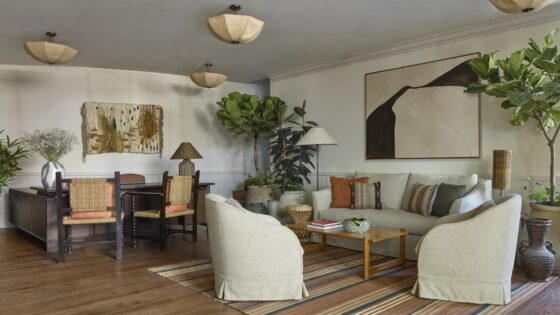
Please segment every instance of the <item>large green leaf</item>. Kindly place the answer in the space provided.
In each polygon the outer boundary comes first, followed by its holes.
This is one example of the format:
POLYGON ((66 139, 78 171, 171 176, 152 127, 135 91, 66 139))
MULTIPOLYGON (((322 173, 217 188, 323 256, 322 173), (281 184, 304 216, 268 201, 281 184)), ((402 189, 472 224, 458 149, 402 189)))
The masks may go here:
POLYGON ((516 106, 522 106, 527 104, 531 101, 531 97, 525 92, 524 92, 512 90, 506 92, 507 99, 511 102, 510 103, 516 106))
POLYGON ((558 33, 559 29, 557 28, 556 28, 552 30, 544 37, 544 43, 547 47, 553 44, 557 33, 558 33))

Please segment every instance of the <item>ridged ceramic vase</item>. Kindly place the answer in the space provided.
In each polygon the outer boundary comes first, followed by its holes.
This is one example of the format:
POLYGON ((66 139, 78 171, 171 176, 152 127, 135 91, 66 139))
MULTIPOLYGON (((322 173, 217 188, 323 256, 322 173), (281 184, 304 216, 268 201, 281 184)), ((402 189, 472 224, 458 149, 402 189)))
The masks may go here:
POLYGON ((56 182, 56 172, 60 172, 62 173, 62 177, 65 177, 65 170, 63 165, 58 162, 48 162, 42 167, 41 176, 41 182, 44 188, 55 188, 56 182))
POLYGON ((555 267, 555 255, 556 253, 551 242, 546 240, 546 235, 551 226, 551 220, 542 218, 530 218, 525 220, 526 225, 529 238, 529 241, 522 241, 518 252, 521 254, 521 264, 524 271, 530 280, 537 281, 547 281, 551 275, 555 267))

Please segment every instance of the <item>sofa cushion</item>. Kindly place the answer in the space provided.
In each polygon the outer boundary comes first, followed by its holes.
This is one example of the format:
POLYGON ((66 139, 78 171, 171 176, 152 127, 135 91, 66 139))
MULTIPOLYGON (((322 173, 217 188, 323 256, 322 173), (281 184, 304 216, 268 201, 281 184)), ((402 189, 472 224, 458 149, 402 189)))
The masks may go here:
POLYGON ((377 182, 372 184, 368 183, 361 183, 355 181, 352 186, 353 192, 353 209, 382 209, 382 204, 380 199, 381 183, 377 182))
POLYGON ((331 208, 319 211, 319 218, 340 221, 350 218, 358 217, 367 219, 372 227, 377 227, 393 229, 406 229, 409 234, 420 235, 427 233, 438 218, 434 216, 424 216, 417 214, 396 209, 385 209, 380 211, 372 209, 360 209, 338 208, 331 208))
POLYGON ((352 182, 356 182, 367 183, 368 179, 367 177, 359 178, 344 178, 331 176, 330 181, 332 189, 332 195, 331 208, 351 208, 353 200, 352 199, 352 182))
POLYGON ((381 201, 383 209, 402 209, 401 205, 403 201, 403 197, 410 173, 356 173, 356 177, 369 177, 369 183, 381 182, 381 201))
MULTIPOLYGON (((401 204, 396 208, 407 209, 413 192, 414 185, 417 183, 427 185, 431 185, 444 183, 448 184, 457 185, 465 185, 467 192, 471 190, 476 184, 478 180, 478 176, 476 174, 466 175, 431 175, 427 174, 411 173, 409 177, 401 204)), ((383 197, 383 190, 382 195, 383 197)))
POLYGON ((433 205, 439 185, 429 185, 415 184, 414 191, 411 198, 409 206, 407 207, 407 211, 423 215, 424 216, 428 216, 431 214, 433 205))
POLYGON ((451 206, 456 199, 463 197, 466 192, 466 185, 454 185, 443 183, 439 185, 436 198, 435 198, 431 214, 437 216, 444 216, 449 215, 449 213, 451 206))

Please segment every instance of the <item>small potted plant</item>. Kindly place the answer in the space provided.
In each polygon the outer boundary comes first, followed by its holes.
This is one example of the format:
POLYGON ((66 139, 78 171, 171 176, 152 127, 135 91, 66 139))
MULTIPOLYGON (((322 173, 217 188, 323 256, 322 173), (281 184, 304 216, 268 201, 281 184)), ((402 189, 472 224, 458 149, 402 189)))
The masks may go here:
POLYGON ((346 232, 355 233, 364 233, 368 231, 370 226, 368 221, 364 218, 348 218, 350 219, 345 219, 343 222, 343 227, 346 232))
POLYGON ((258 177, 250 177, 245 180, 245 186, 247 189, 247 196, 246 201, 247 209, 253 211, 253 212, 264 213, 269 200, 271 200, 271 190, 269 186, 268 187, 269 182, 268 177, 264 176, 260 176, 258 177))
POLYGON ((65 171, 64 166, 60 163, 60 159, 72 150, 73 145, 78 142, 77 138, 72 132, 60 129, 61 128, 54 128, 41 131, 37 130, 31 134, 26 134, 22 137, 21 141, 27 150, 38 153, 47 160, 47 163, 42 167, 41 176, 42 185, 46 188, 55 188, 56 172, 62 172, 64 176, 65 171))

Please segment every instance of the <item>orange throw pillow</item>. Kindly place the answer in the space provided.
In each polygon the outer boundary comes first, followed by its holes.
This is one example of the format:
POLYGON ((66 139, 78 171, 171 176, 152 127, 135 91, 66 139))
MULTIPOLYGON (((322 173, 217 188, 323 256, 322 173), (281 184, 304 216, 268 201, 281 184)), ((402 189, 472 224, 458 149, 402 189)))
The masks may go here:
POLYGON ((166 212, 168 213, 179 212, 184 211, 188 209, 188 204, 186 203, 181 203, 179 204, 175 204, 167 205, 166 208, 166 212))
POLYGON ((330 180, 332 189, 332 195, 331 208, 352 208, 352 182, 368 183, 368 177, 356 178, 353 179, 349 178, 342 178, 330 176, 330 180))

